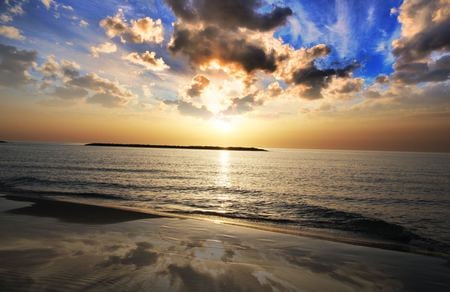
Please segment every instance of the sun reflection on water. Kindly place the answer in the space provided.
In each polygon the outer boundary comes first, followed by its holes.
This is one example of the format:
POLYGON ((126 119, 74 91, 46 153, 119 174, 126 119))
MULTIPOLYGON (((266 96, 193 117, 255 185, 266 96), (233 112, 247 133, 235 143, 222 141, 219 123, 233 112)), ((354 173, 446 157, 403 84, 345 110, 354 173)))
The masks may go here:
POLYGON ((227 205, 229 201, 229 196, 228 189, 231 185, 229 177, 230 165, 230 155, 229 151, 220 151, 218 155, 218 164, 216 184, 219 187, 223 188, 223 191, 217 196, 217 200, 220 206, 217 212, 222 212, 226 213, 227 205))
POLYGON ((217 185, 223 187, 228 187, 230 186, 229 175, 229 158, 230 154, 229 151, 221 151, 219 152, 218 163, 218 170, 217 185))

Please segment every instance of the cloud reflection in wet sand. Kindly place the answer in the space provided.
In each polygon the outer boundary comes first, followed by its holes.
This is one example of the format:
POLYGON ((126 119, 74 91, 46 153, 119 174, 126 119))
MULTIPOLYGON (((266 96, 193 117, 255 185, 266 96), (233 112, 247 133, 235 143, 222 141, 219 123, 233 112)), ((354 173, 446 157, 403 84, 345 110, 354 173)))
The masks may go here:
POLYGON ((297 291, 302 290, 317 291, 332 290, 336 291, 351 290, 420 290, 424 288, 420 283, 427 283, 427 287, 444 290, 450 284, 449 269, 443 265, 441 260, 422 256, 348 245, 222 224, 216 224, 206 221, 157 217, 139 220, 132 218, 115 223, 99 224, 75 223, 52 216, 45 217, 17 211, 29 207, 29 203, 1 200, 5 211, 0 213, 0 233, 8 235, 0 238, 0 291, 67 290, 100 291, 104 290, 157 291, 297 291), (421 271, 423 263, 429 267, 428 271, 421 271))

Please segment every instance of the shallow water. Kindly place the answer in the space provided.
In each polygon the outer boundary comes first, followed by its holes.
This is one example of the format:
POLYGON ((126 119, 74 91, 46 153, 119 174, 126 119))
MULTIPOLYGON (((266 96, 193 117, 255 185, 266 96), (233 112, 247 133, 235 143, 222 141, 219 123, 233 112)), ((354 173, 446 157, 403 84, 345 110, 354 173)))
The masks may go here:
POLYGON ((268 152, 250 152, 170 149, 107 148, 65 144, 9 143, 0 145, 0 191, 71 197, 100 200, 117 204, 139 206, 169 212, 211 215, 280 225, 292 228, 310 228, 373 238, 394 241, 447 252, 450 241, 450 154, 355 151, 303 150, 272 149, 268 152))

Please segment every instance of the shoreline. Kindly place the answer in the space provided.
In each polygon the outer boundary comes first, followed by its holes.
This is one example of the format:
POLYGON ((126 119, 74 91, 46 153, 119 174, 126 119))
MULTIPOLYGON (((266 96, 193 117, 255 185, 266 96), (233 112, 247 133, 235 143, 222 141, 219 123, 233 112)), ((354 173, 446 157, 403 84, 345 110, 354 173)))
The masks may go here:
POLYGON ((9 200, 27 202, 37 204, 46 204, 50 203, 56 206, 59 204, 62 207, 70 205, 81 208, 97 208, 101 210, 115 210, 126 214, 130 214, 137 218, 155 217, 196 220, 254 229, 264 231, 328 241, 333 242, 365 247, 428 256, 450 260, 450 255, 442 252, 428 250, 415 246, 384 240, 379 240, 361 237, 346 237, 321 230, 316 231, 305 229, 299 229, 283 227, 273 224, 257 222, 252 222, 249 220, 227 218, 211 215, 191 215, 179 213, 166 212, 137 207, 120 205, 118 204, 103 202, 96 202, 92 200, 81 200, 57 197, 53 198, 47 197, 40 195, 29 195, 13 193, 1 192, 0 197, 9 200))
POLYGON ((208 220, 147 215, 126 207, 121 210, 108 207, 41 199, 35 199, 34 203, 23 197, 19 200, 11 200, 1 196, 0 201, 0 262, 0 291, 68 290, 75 291, 298 291, 447 291, 450 287, 450 265, 448 260, 428 256, 349 244, 234 225, 208 220))

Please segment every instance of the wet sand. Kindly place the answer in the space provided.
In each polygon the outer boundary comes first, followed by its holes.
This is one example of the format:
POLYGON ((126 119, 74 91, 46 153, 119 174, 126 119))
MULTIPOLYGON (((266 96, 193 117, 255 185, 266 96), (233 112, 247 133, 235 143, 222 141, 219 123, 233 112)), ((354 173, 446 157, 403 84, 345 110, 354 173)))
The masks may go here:
POLYGON ((55 202, 0 197, 0 291, 228 291, 450 291, 450 265, 447 259, 342 243, 226 224, 217 221, 167 217, 160 215, 71 203, 55 202))

